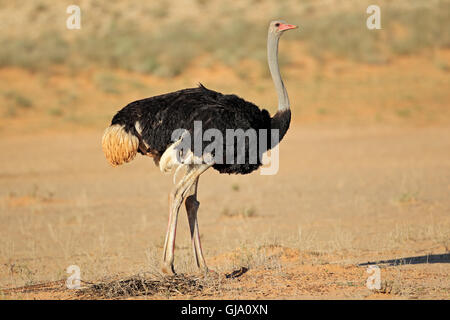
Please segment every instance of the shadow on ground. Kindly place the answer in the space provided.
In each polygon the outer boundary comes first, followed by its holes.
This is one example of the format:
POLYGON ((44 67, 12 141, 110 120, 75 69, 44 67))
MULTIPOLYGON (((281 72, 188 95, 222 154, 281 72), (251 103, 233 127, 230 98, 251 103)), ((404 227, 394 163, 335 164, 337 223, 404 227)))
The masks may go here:
POLYGON ((444 263, 450 263, 450 253, 446 253, 444 254, 434 254, 419 256, 399 258, 388 260, 382 260, 358 264, 358 266, 364 266, 373 265, 386 264, 390 266, 405 265, 411 264, 412 265, 421 264, 444 263))

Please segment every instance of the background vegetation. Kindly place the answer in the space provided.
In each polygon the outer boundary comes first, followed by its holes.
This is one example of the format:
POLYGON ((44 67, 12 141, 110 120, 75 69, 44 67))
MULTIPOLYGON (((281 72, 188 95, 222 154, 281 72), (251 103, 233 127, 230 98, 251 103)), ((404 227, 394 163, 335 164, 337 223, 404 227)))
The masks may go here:
POLYGON ((276 109, 276 100, 266 63, 266 35, 268 21, 278 18, 300 25, 300 29, 286 34, 281 43, 280 60, 298 122, 360 124, 369 123, 450 123, 449 101, 450 41, 450 0, 417 1, 413 0, 377 1, 381 8, 381 30, 368 30, 366 26, 367 8, 373 2, 364 0, 308 0, 296 1, 246 0, 234 2, 194 0, 129 2, 123 1, 57 1, 43 0, 20 2, 0 1, 0 115, 0 132, 33 131, 44 129, 63 130, 84 127, 103 128, 115 111, 130 101, 202 83, 218 91, 235 93, 272 112, 276 109), (75 3, 81 7, 81 30, 66 29, 67 7, 75 3))
POLYGON ((287 41, 301 41, 307 45, 309 53, 316 59, 322 59, 329 54, 368 63, 385 63, 397 55, 412 54, 432 49, 450 48, 450 1, 425 1, 403 0, 378 2, 382 9, 382 31, 374 32, 365 28, 366 10, 371 1, 317 1, 309 0, 276 2, 265 0, 254 0, 240 1, 238 5, 197 0, 177 3, 166 0, 125 4, 119 1, 74 1, 82 7, 82 30, 69 32, 65 27, 67 1, 61 1, 57 4, 51 1, 40 0, 23 4, 2 1, 2 30, 8 30, 0 34, 0 67, 16 66, 32 70, 47 70, 49 66, 64 65, 76 70, 92 66, 98 67, 117 68, 169 77, 180 74, 194 58, 206 53, 213 59, 232 65, 246 58, 265 61, 265 36, 267 21, 279 17, 301 26, 301 32, 290 34, 287 41))

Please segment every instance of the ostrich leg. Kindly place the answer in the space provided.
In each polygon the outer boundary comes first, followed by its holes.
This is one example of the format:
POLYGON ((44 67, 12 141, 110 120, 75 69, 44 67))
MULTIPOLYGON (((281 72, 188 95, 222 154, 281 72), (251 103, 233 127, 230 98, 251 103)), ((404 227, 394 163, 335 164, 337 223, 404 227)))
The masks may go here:
POLYGON ((198 209, 200 204, 197 199, 197 190, 199 178, 197 178, 193 185, 189 188, 185 203, 190 229, 191 237, 193 248, 194 256, 196 261, 197 267, 202 269, 204 271, 208 270, 202 251, 200 239, 200 235, 198 225, 197 215, 198 209))
POLYGON ((173 266, 174 258, 174 251, 176 231, 177 221, 179 209, 189 190, 201 174, 209 168, 212 164, 202 164, 198 165, 189 165, 186 174, 171 192, 169 198, 170 205, 168 227, 166 235, 163 253, 162 272, 170 275, 175 273, 173 266))

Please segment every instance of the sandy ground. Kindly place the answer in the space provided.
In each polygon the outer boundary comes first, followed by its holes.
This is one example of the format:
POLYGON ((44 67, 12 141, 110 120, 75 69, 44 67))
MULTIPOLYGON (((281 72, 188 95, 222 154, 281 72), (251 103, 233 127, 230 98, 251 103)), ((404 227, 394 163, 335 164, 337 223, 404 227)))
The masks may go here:
MULTIPOLYGON (((416 298, 450 299, 450 129, 446 127, 401 128, 385 127, 304 127, 294 124, 280 146, 280 169, 277 175, 263 176, 258 172, 245 176, 221 175, 211 169, 201 177, 199 187, 199 221, 203 247, 208 264, 221 275, 246 266, 249 271, 234 279, 213 280, 220 285, 193 293, 161 293, 139 297, 150 299, 197 299, 210 298, 225 299, 373 298, 392 299, 416 298), (377 264, 381 269, 382 290, 374 291, 366 287, 368 262, 377 264)), ((0 298, 47 299, 77 299, 76 290, 65 289, 66 268, 71 265, 79 265, 84 285, 129 277, 145 271, 157 274, 168 215, 167 195, 172 185, 171 176, 161 174, 149 158, 139 157, 129 164, 116 168, 109 167, 102 153, 100 143, 102 131, 85 131, 80 133, 17 135, 0 138, 0 289, 0 298)), ((180 211, 175 258, 175 270, 185 275, 196 274, 192 258, 185 208, 180 211)))

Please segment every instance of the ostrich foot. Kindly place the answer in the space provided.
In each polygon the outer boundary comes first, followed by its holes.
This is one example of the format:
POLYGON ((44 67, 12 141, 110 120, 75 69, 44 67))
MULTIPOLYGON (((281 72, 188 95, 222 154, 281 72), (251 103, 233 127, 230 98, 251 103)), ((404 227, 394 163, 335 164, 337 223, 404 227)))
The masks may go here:
POLYGON ((171 264, 163 264, 161 268, 161 272, 166 275, 171 276, 176 275, 174 268, 175 267, 171 264))
POLYGON ((217 272, 212 269, 211 269, 207 267, 206 267, 202 269, 203 274, 208 275, 213 275, 218 274, 217 272))

